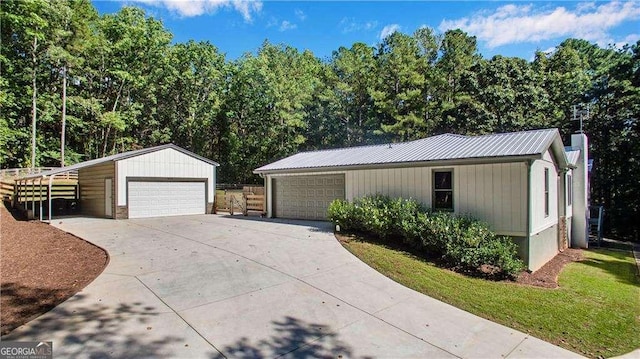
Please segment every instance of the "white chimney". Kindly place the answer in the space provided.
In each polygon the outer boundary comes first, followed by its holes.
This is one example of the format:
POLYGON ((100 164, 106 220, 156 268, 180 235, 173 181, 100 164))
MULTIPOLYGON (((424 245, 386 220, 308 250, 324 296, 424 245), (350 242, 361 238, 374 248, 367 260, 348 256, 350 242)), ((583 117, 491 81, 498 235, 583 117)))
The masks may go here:
POLYGON ((588 167, 588 137, 583 133, 571 134, 571 146, 573 150, 580 150, 580 155, 576 164, 577 168, 573 170, 573 194, 571 240, 571 247, 578 248, 588 248, 589 236, 589 190, 588 167))

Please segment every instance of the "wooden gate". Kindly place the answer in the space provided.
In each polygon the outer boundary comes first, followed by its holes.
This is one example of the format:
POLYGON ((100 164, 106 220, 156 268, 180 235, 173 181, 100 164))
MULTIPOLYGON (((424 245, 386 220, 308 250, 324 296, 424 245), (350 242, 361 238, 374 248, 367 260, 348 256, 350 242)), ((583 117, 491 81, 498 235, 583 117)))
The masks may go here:
POLYGON ((250 211, 256 211, 265 214, 265 202, 264 187, 258 186, 245 186, 241 189, 236 189, 216 190, 216 203, 215 207, 217 212, 227 212, 233 215, 237 211, 241 212, 243 215, 247 216, 250 211))

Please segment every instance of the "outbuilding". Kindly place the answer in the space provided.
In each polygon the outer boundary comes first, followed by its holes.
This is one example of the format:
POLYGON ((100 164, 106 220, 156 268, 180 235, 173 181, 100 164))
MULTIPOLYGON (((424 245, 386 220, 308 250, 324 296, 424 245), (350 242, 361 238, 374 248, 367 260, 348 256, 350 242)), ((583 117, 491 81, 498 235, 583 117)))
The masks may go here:
POLYGON ((39 173, 21 178, 16 182, 33 183, 42 179, 50 183, 55 176, 72 171, 77 171, 78 179, 78 197, 80 213, 97 217, 118 219, 169 216, 212 213, 214 204, 216 177, 216 168, 219 164, 173 144, 166 144, 159 146, 125 152, 39 173))
POLYGON ((572 135, 571 146, 566 148, 557 129, 538 130, 476 136, 444 134, 409 142, 303 152, 266 165, 254 170, 265 179, 268 217, 321 220, 326 220, 328 204, 335 199, 351 200, 367 195, 377 194, 416 199, 428 208, 460 214, 469 214, 488 223, 496 233, 511 237, 518 244, 520 256, 524 259, 530 270, 537 270, 560 251, 569 246, 586 248, 588 242, 587 163, 587 137, 583 134, 572 135))

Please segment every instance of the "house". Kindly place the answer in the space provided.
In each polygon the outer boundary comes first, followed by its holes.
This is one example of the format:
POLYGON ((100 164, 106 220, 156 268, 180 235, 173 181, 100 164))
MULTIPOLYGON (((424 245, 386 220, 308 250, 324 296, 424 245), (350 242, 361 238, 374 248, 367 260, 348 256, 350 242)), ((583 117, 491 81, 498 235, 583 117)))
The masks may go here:
POLYGON ((253 171, 264 178, 267 198, 267 216, 298 219, 326 220, 328 204, 335 199, 351 200, 367 195, 378 194, 415 199, 429 208, 461 214, 469 214, 488 223, 496 233, 511 237, 518 244, 519 254, 531 270, 537 270, 560 251, 569 246, 585 248, 588 244, 587 161, 587 137, 583 134, 572 135, 570 148, 565 149, 558 129, 537 130, 470 137, 452 134, 444 134, 409 142, 335 149, 299 153, 261 167, 253 171))
MULTIPOLYGON (((166 144, 154 147, 130 151, 26 176, 16 180, 18 186, 41 185, 43 180, 47 183, 51 183, 55 176, 74 171, 78 173, 78 200, 81 213, 98 217, 119 219, 211 213, 215 196, 216 168, 219 164, 172 144, 166 144)), ((51 195, 40 200, 40 209, 43 201, 49 200, 49 219, 51 219, 51 195)))

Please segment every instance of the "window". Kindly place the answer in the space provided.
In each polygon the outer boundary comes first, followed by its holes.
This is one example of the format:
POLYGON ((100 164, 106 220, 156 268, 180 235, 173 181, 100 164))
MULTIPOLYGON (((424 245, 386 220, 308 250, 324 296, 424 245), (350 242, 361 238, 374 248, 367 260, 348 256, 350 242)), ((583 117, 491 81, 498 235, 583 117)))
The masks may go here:
POLYGON ((453 211, 453 191, 452 170, 444 170, 440 171, 434 171, 433 178, 433 210, 453 211))
POLYGON ((544 201, 545 217, 549 217, 549 169, 545 167, 544 172, 544 201))
POLYGON ((572 205, 573 190, 572 175, 568 174, 567 175, 567 187, 566 185, 567 193, 567 205, 572 205))

